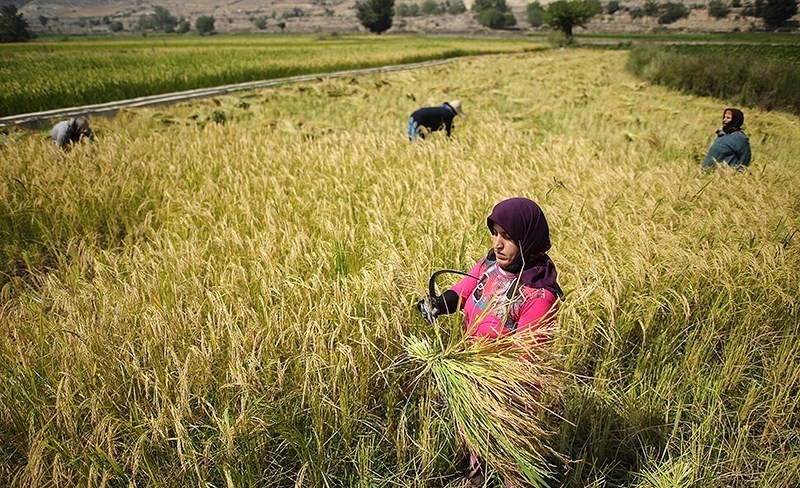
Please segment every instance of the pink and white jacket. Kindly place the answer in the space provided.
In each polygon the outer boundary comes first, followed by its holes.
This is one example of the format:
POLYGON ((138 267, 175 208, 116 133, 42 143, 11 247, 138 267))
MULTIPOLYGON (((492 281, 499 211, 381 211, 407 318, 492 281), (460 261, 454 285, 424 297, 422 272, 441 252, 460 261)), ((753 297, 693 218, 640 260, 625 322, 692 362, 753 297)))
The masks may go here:
POLYGON ((494 260, 482 259, 473 268, 468 275, 451 288, 455 292, 460 296, 466 318, 466 331, 470 336, 492 338, 511 333, 532 332, 554 320, 557 312, 557 297, 550 291, 543 288, 535 288, 519 283, 516 275, 503 270, 494 260))

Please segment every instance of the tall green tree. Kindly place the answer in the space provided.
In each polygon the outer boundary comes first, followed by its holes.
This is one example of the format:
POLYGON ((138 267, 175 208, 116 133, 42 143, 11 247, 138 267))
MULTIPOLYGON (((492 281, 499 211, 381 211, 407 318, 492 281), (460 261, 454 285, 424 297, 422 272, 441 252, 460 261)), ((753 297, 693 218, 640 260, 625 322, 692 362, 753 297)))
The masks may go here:
POLYGON ((201 16, 196 19, 195 26, 196 30, 202 35, 205 35, 213 33, 215 29, 215 21, 214 17, 208 16, 201 16))
POLYGON ((139 30, 145 31, 149 30, 169 33, 174 32, 179 20, 174 16, 165 8, 161 6, 155 6, 153 13, 141 15, 138 22, 139 30))
POLYGON ((29 40, 35 37, 28 29, 28 24, 24 19, 22 14, 18 11, 16 6, 12 4, 5 4, 0 9, 0 42, 4 43, 17 42, 21 42, 29 40))
POLYGON ((548 5, 545 11, 544 20, 550 26, 563 32, 569 41, 573 35, 573 28, 577 26, 582 26, 591 18, 599 12, 597 2, 590 0, 558 0, 548 5))
POLYGON ((532 27, 539 27, 543 24, 544 14, 544 8, 539 1, 535 1, 526 5, 526 10, 528 21, 532 27))
POLYGON ((494 29, 499 29, 516 26, 516 20, 505 0, 475 0, 471 9, 475 13, 475 17, 481 25, 494 29))
POLYGON ((361 24, 371 32, 379 34, 391 28, 394 14, 394 0, 367 0, 356 4, 357 12, 357 17, 361 24))

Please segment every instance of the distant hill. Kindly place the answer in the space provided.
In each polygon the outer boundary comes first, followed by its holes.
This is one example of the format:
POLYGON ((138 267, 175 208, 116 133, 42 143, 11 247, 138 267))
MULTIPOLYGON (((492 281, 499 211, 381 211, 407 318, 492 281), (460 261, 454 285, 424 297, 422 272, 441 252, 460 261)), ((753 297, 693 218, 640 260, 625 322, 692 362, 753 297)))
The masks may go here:
MULTIPOLYGON (((172 15, 188 20, 192 26, 199 16, 214 16, 216 31, 223 33, 249 32, 344 33, 365 31, 356 18, 355 11, 356 0, 228 0, 224 2, 209 0, 135 0, 131 1, 109 0, 18 0, 10 2, 17 5, 33 31, 69 34, 84 34, 108 32, 108 24, 113 21, 121 22, 125 31, 135 31, 139 16, 152 12, 155 6, 161 6, 169 10, 172 15), (255 27, 254 20, 262 17, 266 20, 266 27, 261 30, 255 27)), ((656 19, 648 17, 634 19, 628 14, 629 9, 642 5, 644 0, 620 1, 623 8, 612 15, 602 14, 592 19, 585 30, 577 29, 576 33, 589 32, 645 32, 664 29, 679 32, 718 32, 745 31, 762 28, 760 19, 741 16, 741 9, 733 9, 727 18, 719 20, 708 17, 705 5, 684 2, 690 9, 690 17, 668 25, 659 25, 656 19)), ((393 27, 389 32, 403 33, 520 35, 531 30, 526 17, 526 7, 530 0, 507 0, 518 22, 518 28, 511 31, 493 31, 480 26, 469 12, 463 14, 413 17, 395 17, 393 27)), ((395 3, 420 3, 424 0, 395 0, 395 3)), ((465 5, 469 8, 474 0, 465 0, 465 5)), ((552 0, 541 0, 541 4, 546 5, 552 0)))

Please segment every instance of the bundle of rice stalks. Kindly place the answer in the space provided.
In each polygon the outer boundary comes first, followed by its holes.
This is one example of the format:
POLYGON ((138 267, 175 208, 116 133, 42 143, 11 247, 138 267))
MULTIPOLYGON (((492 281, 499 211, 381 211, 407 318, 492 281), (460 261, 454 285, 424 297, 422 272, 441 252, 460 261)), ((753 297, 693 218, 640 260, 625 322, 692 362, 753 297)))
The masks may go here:
POLYGON ((439 391, 442 395, 461 435, 470 450, 481 457, 501 476, 508 486, 546 487, 555 467, 547 460, 562 458, 543 443, 549 432, 543 425, 543 418, 552 412, 547 406, 559 397, 564 388, 567 376, 555 367, 558 362, 547 346, 525 343, 513 336, 485 341, 465 340, 436 348, 426 339, 412 336, 405 341, 405 351, 413 361, 421 363, 422 369, 420 376, 432 375, 439 391))

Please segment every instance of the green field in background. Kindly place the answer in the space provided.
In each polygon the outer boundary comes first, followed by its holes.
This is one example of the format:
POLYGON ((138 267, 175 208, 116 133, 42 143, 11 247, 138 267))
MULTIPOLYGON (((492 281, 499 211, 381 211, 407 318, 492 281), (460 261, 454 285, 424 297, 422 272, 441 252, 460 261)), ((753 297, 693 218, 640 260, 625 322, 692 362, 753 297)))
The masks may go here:
POLYGON ((283 77, 407 63, 479 54, 522 52, 543 48, 544 44, 524 38, 437 38, 405 36, 282 36, 247 35, 243 36, 179 37, 71 39, 67 42, 45 41, 0 46, 0 116, 4 116, 99 103, 200 88, 283 77))

